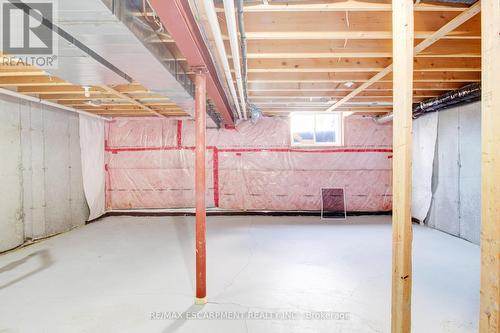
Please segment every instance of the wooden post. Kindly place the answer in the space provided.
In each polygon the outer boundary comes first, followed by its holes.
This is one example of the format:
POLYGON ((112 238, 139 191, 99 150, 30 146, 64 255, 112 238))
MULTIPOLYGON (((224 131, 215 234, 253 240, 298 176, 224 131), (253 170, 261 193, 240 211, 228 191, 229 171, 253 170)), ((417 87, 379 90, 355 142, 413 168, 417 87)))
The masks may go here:
POLYGON ((206 74, 204 69, 196 69, 195 84, 195 117, 196 137, 195 160, 195 187, 196 209, 196 295, 195 304, 206 304, 206 241, 205 237, 206 231, 205 225, 206 219, 206 206, 205 202, 206 186, 205 160, 206 148, 206 139, 205 135, 206 129, 206 74))
POLYGON ((411 297, 412 275, 412 230, 411 211, 412 171, 411 165, 412 161, 411 147, 412 143, 412 97, 413 75, 413 57, 414 51, 413 36, 414 32, 413 17, 413 0, 393 0, 393 64, 394 68, 393 81, 393 109, 394 113, 393 124, 393 209, 392 226, 393 233, 392 244, 392 310, 391 325, 393 333, 405 333, 411 331, 411 297))
POLYGON ((500 55, 500 0, 482 0, 481 20, 482 42, 482 100, 481 104, 482 120, 482 151, 481 224, 481 236, 480 240, 481 252, 481 266, 480 315, 479 332, 484 333, 496 333, 500 331, 500 201, 500 67, 499 63, 500 55))

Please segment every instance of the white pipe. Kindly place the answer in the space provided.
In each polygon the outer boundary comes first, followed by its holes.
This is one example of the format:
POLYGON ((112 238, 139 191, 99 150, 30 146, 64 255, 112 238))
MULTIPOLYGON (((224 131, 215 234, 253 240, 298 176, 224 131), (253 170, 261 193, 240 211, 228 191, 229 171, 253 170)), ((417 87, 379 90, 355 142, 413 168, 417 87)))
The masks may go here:
POLYGON ((85 116, 94 117, 102 120, 109 121, 112 119, 104 117, 91 113, 83 111, 73 108, 55 103, 27 95, 21 94, 4 88, 0 88, 0 94, 5 95, 36 103, 42 104, 48 106, 60 109, 67 111, 85 115, 85 116))
POLYGON ((235 68, 235 73, 240 100, 244 118, 247 121, 246 102, 243 87, 238 46, 238 39, 236 27, 234 0, 224 0, 224 5, 226 21, 228 30, 229 38, 234 70, 235 68))
POLYGON ((205 4, 206 13, 209 25, 215 40, 216 49, 222 62, 223 67, 229 89, 235 104, 237 110, 238 116, 241 120, 242 116, 241 111, 233 82, 228 60, 223 41, 222 35, 217 17, 216 11, 214 5, 213 0, 206 0, 202 2, 205 4))
POLYGON ((393 113, 391 112, 389 113, 384 115, 378 116, 373 118, 375 122, 379 124, 383 124, 391 122, 393 119, 393 113))

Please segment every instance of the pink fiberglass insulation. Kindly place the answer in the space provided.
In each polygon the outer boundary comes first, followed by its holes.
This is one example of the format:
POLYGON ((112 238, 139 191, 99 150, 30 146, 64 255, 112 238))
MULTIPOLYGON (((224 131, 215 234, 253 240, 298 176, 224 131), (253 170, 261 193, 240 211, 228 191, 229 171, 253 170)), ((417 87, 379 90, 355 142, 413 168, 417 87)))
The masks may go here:
MULTIPOLYGON (((248 121, 237 126, 236 130, 207 129, 207 206, 228 209, 263 210, 320 210, 320 189, 326 187, 345 187, 347 211, 386 211, 391 209, 392 124, 378 125, 369 118, 350 116, 345 119, 344 130, 344 146, 323 148, 290 148, 289 120, 285 118, 264 118, 255 125, 248 121)), ((106 204, 108 209, 172 208, 190 208, 194 206, 194 122, 190 120, 178 120, 151 118, 118 118, 109 123, 106 129, 106 204)))

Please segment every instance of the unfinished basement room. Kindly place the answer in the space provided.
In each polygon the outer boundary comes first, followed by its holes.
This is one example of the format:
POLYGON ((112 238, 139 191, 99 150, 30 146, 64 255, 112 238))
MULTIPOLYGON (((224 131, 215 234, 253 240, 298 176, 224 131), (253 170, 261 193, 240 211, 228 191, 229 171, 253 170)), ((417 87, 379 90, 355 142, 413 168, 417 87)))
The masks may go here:
POLYGON ((496 333, 500 333, 500 0, 0 0, 0 333, 496 333))

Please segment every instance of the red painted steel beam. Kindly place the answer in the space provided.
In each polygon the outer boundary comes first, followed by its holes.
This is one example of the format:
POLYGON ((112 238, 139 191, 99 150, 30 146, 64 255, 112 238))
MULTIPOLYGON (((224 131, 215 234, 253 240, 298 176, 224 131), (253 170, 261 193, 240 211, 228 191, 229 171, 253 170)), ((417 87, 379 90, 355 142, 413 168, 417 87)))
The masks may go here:
POLYGON ((234 128, 234 122, 229 102, 223 88, 218 79, 215 67, 207 47, 200 32, 190 8, 187 0, 151 0, 150 2, 159 17, 171 36, 191 67, 203 67, 207 68, 208 72, 206 76, 207 92, 213 101, 218 111, 223 117, 225 126, 230 128, 234 128))
POLYGON ((205 225, 206 219, 206 205, 205 201, 206 195, 206 165, 205 161, 206 147, 206 75, 203 70, 197 69, 195 79, 195 126, 196 130, 195 137, 196 142, 195 153, 195 176, 196 226, 196 304, 206 304, 206 229, 205 225))

